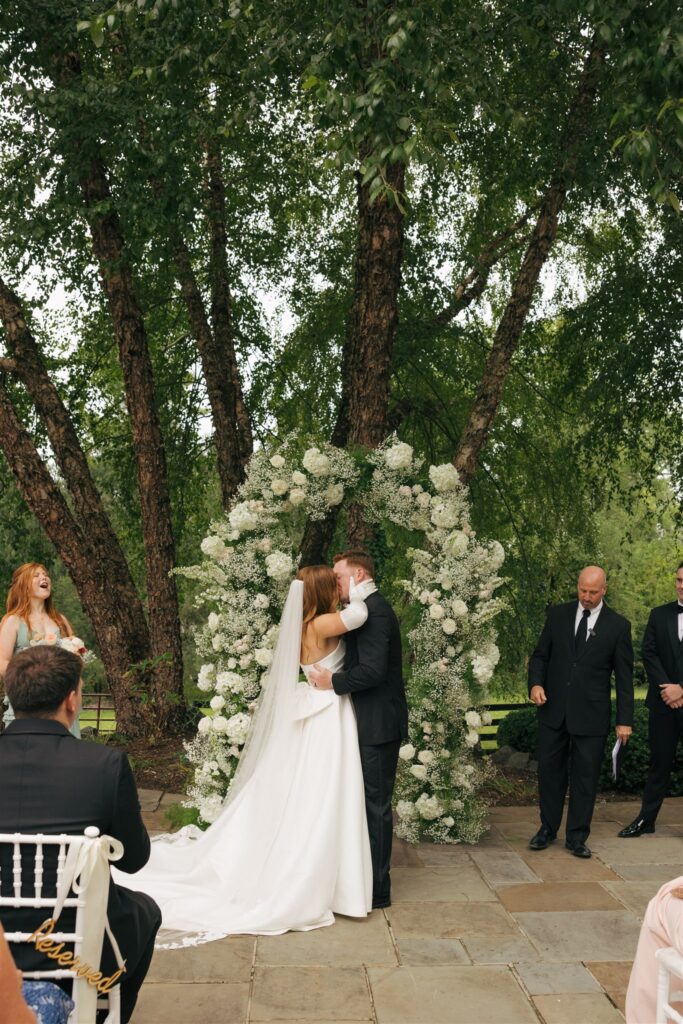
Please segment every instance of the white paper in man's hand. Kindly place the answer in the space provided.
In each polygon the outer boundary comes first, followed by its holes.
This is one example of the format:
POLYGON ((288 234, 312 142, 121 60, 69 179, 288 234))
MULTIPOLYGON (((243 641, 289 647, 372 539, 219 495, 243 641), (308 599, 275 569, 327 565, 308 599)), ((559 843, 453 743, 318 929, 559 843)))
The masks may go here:
POLYGON ((619 754, 622 748, 622 741, 620 737, 616 741, 612 751, 612 762, 613 778, 615 782, 618 777, 620 765, 620 760, 619 754))

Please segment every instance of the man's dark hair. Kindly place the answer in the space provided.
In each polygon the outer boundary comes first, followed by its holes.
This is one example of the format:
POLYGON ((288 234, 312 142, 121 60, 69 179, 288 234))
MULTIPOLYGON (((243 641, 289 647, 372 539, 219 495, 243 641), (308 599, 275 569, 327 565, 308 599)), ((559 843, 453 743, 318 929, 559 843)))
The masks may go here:
POLYGON ((82 660, 78 655, 56 646, 39 645, 24 649, 13 656, 6 670, 4 680, 5 691, 14 711, 20 716, 49 717, 55 713, 69 694, 78 688, 82 667, 82 660))
POLYGON ((351 568, 363 568, 373 579, 375 574, 373 559, 369 552, 361 549, 351 549, 342 553, 335 555, 333 559, 334 564, 344 559, 351 568))

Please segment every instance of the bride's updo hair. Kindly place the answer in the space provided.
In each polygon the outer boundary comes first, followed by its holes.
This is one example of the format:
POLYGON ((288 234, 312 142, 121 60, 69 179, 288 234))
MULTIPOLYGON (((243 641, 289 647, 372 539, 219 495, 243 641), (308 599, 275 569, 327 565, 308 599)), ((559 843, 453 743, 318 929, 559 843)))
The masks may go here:
POLYGON ((320 615, 329 613, 338 602, 338 594, 336 577, 332 569, 325 565, 315 565, 302 568, 297 574, 297 579, 304 583, 303 607, 303 620, 305 624, 320 615))

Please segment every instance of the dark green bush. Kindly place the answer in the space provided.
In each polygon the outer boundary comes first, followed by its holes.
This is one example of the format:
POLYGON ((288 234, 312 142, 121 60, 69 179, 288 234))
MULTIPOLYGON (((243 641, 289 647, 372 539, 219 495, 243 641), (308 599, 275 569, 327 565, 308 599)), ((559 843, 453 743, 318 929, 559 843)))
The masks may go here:
MULTIPOLYGON (((611 753, 615 738, 614 730, 610 734, 606 746, 599 784, 599 789, 611 789, 632 793, 642 793, 646 779, 649 763, 648 722, 648 710, 642 701, 635 704, 634 731, 628 744, 621 767, 619 779, 615 782, 612 777, 611 753)), ((536 758, 537 736, 537 713, 534 707, 528 706, 511 712, 501 721, 497 735, 498 747, 508 745, 517 750, 529 753, 532 758, 536 758)), ((668 796, 683 796, 683 761, 679 754, 671 776, 668 796)), ((615 725, 615 712, 613 707, 612 718, 612 730, 615 725)))

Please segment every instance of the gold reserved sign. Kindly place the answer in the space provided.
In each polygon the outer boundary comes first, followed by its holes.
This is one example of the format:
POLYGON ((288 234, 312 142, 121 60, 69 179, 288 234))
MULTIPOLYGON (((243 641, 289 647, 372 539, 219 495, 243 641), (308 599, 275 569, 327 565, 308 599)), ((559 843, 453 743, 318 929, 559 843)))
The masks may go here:
POLYGON ((64 951, 65 942, 58 943, 49 937, 54 930, 57 922, 53 919, 48 917, 28 939, 34 946, 37 951, 45 953, 48 958, 53 960, 62 967, 74 970, 77 977, 84 978, 90 984, 96 987, 100 993, 106 993, 117 983, 126 969, 125 965, 109 977, 103 977, 102 972, 94 969, 69 950, 64 951))

